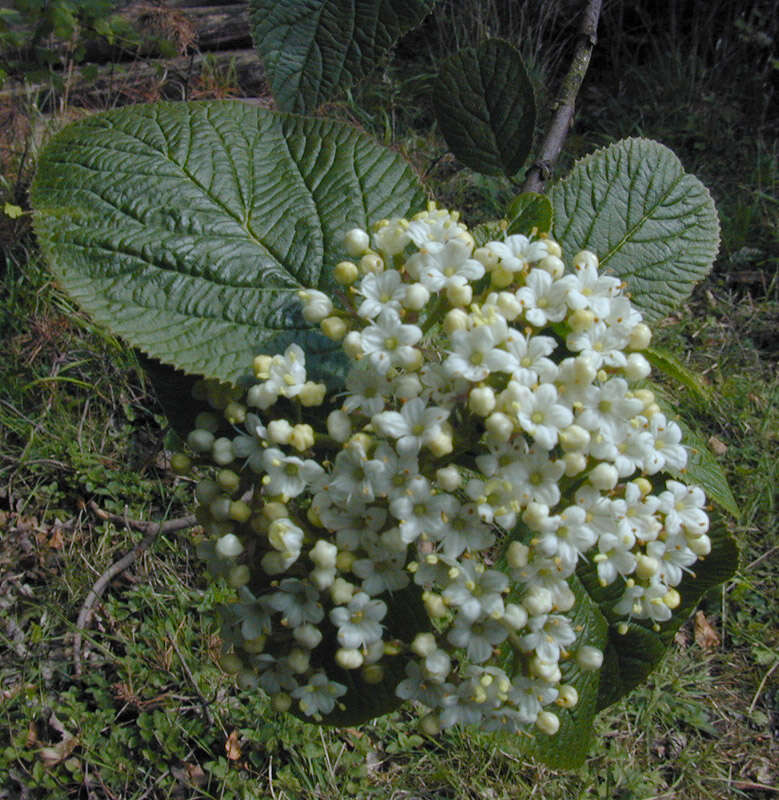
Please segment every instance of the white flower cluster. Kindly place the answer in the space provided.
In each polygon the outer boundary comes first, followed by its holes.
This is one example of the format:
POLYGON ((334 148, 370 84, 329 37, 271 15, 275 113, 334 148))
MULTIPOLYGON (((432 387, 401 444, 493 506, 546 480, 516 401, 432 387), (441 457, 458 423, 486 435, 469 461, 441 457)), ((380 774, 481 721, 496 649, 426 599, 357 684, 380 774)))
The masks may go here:
POLYGON ((272 695, 276 709, 298 708, 315 719, 330 713, 347 690, 343 671, 368 684, 383 681, 385 658, 403 657, 406 671, 395 694, 427 706, 426 728, 432 731, 458 723, 515 731, 532 726, 553 735, 560 721, 550 708, 575 706, 578 692, 562 682, 561 663, 574 656, 583 669, 598 669, 603 654, 584 643, 569 617, 576 600, 567 580, 583 558, 594 564, 603 586, 619 580, 625 591, 613 610, 624 618, 666 622, 681 599, 676 590, 684 571, 711 549, 702 490, 659 475, 665 468, 677 474, 687 463, 680 428, 662 414, 651 391, 635 386, 650 373, 649 362, 638 352, 649 344, 649 331, 616 279, 599 273, 596 255, 580 251, 566 272, 559 246, 550 239, 511 235, 478 248, 456 214, 433 207, 411 219, 383 220, 372 231, 351 230, 345 238, 350 259, 335 266, 335 279, 344 289, 333 299, 316 290, 301 291, 304 317, 341 345, 351 362, 345 394, 325 401, 325 387, 306 380, 304 352, 294 344, 282 355, 254 359, 255 384, 242 399, 223 391, 210 398, 230 422, 246 429, 236 436, 215 438, 213 420, 204 417, 190 437, 191 447, 227 469, 197 485, 201 520, 214 538, 212 555, 240 593, 234 612, 234 653, 224 660, 246 686, 259 685, 272 695), (401 625, 389 626, 394 595, 406 589, 420 595, 428 620, 404 640, 401 625))

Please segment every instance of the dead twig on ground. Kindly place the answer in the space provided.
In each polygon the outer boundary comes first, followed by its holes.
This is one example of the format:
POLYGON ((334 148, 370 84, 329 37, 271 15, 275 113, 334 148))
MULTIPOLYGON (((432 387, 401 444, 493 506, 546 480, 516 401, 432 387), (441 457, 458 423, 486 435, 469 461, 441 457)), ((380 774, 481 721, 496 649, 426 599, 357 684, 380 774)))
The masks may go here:
POLYGON ((81 652, 82 638, 91 621, 95 606, 112 579, 129 567, 137 558, 151 546, 159 534, 182 530, 193 526, 197 523, 194 515, 158 522, 132 520, 104 511, 91 500, 87 506, 101 519, 118 523, 147 534, 142 541, 103 572, 93 585, 80 609, 76 625, 76 631, 73 642, 74 675, 81 676, 81 652))

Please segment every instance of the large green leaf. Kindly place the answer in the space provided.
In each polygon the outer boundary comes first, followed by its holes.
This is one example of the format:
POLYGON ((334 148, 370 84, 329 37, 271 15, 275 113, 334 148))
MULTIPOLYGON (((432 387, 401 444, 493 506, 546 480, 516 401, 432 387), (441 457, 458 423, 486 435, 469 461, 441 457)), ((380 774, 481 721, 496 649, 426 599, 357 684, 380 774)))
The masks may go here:
POLYGON ((633 300, 650 320, 661 318, 679 306, 693 288, 710 270, 719 246, 719 222, 712 198, 703 184, 696 178, 686 173, 677 157, 665 146, 647 139, 633 138, 620 141, 580 160, 567 177, 552 188, 550 196, 554 210, 554 234, 569 258, 584 247, 598 253, 602 269, 626 280, 633 300))
POLYGON ((512 176, 521 168, 531 150, 536 116, 534 91, 519 52, 506 42, 490 38, 478 48, 463 49, 443 65, 434 89, 433 97, 439 128, 455 156, 466 165, 483 174, 512 176))
POLYGON ((385 216, 413 213, 425 206, 423 190, 405 161, 345 124, 270 112, 241 102, 165 103, 109 111, 70 125, 52 140, 42 154, 32 192, 36 231, 47 260, 64 289, 95 319, 149 355, 184 372, 233 381, 246 372, 255 353, 281 351, 293 340, 303 346, 320 380, 341 368, 336 347, 302 321, 296 293, 303 286, 335 291, 330 267, 343 257, 341 238, 350 227, 367 225, 385 216))
POLYGON ((339 91, 352 85, 369 72, 386 57, 390 49, 402 35, 416 26, 431 10, 436 0, 331 0, 250 0, 250 21, 255 46, 262 60, 268 80, 279 108, 286 111, 311 112, 339 91))

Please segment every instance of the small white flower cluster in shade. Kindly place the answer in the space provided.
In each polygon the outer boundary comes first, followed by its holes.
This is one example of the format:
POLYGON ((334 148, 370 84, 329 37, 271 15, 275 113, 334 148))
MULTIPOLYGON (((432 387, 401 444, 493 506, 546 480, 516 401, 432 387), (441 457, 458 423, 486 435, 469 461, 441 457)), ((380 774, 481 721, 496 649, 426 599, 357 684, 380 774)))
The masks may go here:
POLYGON ((431 731, 463 722, 489 729, 557 731, 560 720, 553 709, 575 706, 578 692, 562 681, 561 664, 574 657, 582 669, 598 669, 603 656, 570 621, 577 601, 568 581, 583 558, 596 567, 602 586, 616 582, 625 589, 613 610, 624 618, 666 622, 681 600, 675 588, 693 563, 711 550, 703 491, 673 479, 687 463, 679 426, 662 414, 651 391, 639 386, 651 369, 639 351, 649 345, 649 331, 616 278, 600 274, 595 254, 580 251, 566 271, 559 246, 549 238, 512 235, 478 248, 456 214, 433 207, 411 219, 382 220, 370 233, 356 228, 345 236, 350 259, 335 266, 335 279, 343 288, 332 297, 315 290, 300 291, 305 318, 342 346, 350 361, 345 394, 325 400, 325 387, 307 380, 304 352, 295 344, 279 355, 254 359, 255 385, 239 397, 223 389, 209 395, 228 421, 244 429, 233 437, 214 437, 212 421, 203 418, 188 439, 192 448, 224 469, 198 484, 199 516, 213 540, 211 560, 238 590, 226 667, 238 673, 241 685, 265 688, 277 709, 297 708, 316 719, 330 714, 347 690, 339 675, 370 685, 384 680, 386 659, 402 657, 406 673, 394 691, 429 708, 423 724, 431 731), (421 596, 427 619, 404 640, 402 624, 388 633, 394 597, 410 590, 421 596))

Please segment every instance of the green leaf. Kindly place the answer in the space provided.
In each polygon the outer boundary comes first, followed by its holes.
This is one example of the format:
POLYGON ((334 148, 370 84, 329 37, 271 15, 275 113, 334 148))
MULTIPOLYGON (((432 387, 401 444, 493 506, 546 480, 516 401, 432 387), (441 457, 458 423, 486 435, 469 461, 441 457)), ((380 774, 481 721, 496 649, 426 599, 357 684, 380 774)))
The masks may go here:
POLYGON ((508 43, 497 39, 489 39, 478 48, 464 49, 446 61, 441 70, 433 92, 435 110, 441 132, 453 153, 462 163, 483 174, 513 176, 522 166, 531 150, 536 116, 534 91, 519 52, 508 43))
POLYGON ((552 205, 548 198, 544 195, 532 192, 524 192, 516 197, 507 208, 506 217, 509 222, 506 233, 510 235, 515 234, 529 235, 534 228, 540 233, 549 233, 552 227, 553 215, 552 205))
POLYGON ((347 0, 250 0, 250 22, 253 39, 278 106, 281 110, 301 112, 313 111, 340 91, 352 86, 386 58, 390 49, 402 35, 418 25, 431 10, 436 0, 362 0, 358 4, 347 0))
POLYGON ((656 142, 638 137, 619 141, 580 160, 567 177, 552 188, 550 195, 554 211, 555 237, 569 258, 584 247, 599 255, 601 269, 626 280, 634 302, 650 320, 662 318, 680 305, 695 286, 710 270, 719 247, 719 222, 713 201, 706 187, 696 178, 686 173, 674 152, 656 142))
POLYGON ((248 371, 254 354, 279 352, 295 341, 307 351, 311 376, 337 386, 343 366, 340 349, 303 321, 296 292, 303 286, 336 291, 330 268, 343 257, 342 235, 354 225, 365 227, 386 216, 412 214, 425 206, 425 194, 404 160, 343 123, 278 114, 236 101, 199 103, 164 103, 113 110, 72 124, 55 137, 42 153, 32 191, 35 228, 44 254, 63 288, 97 321, 150 356, 181 371, 232 382, 248 371))
POLYGON ((694 397, 704 405, 710 404, 712 400, 712 394, 709 388, 702 380, 699 374, 687 368, 674 354, 667 350, 653 347, 641 351, 653 367, 662 372, 673 381, 687 388, 694 397))

